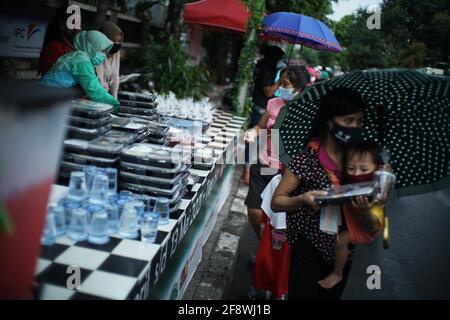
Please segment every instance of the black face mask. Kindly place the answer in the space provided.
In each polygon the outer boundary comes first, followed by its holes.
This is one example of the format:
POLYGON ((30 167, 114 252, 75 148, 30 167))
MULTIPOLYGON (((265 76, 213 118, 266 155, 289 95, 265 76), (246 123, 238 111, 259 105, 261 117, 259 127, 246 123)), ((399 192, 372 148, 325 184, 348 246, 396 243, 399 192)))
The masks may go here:
POLYGON ((114 43, 109 52, 107 53, 109 54, 113 54, 117 53, 120 49, 122 44, 120 43, 114 43))
POLYGON ((362 141, 362 132, 363 132, 362 128, 356 128, 344 127, 339 125, 335 122, 333 120, 333 126, 331 130, 331 135, 335 142, 341 145, 345 145, 345 146, 358 142, 362 141))

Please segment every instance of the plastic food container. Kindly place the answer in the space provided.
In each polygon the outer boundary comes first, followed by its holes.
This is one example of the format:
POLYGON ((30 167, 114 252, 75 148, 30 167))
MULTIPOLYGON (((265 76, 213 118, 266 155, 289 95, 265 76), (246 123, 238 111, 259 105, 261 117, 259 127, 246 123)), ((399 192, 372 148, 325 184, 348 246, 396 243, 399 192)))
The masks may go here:
POLYGON ((74 139, 80 139, 89 141, 95 139, 104 134, 110 130, 109 126, 102 127, 97 129, 85 129, 69 126, 68 127, 68 137, 74 139))
POLYGON ((156 109, 157 105, 155 102, 150 102, 136 101, 120 99, 120 105, 125 107, 129 107, 147 109, 156 109))
POLYGON ((177 147, 172 148, 153 144, 135 144, 122 150, 121 155, 122 161, 151 166, 156 167, 172 169, 183 163, 187 164, 190 163, 191 157, 191 153, 177 147))
POLYGON ((112 105, 92 101, 90 100, 83 99, 79 100, 72 101, 72 115, 78 117, 84 117, 88 118, 95 119, 103 118, 107 116, 111 113, 113 109, 112 105))
POLYGON ((182 182, 189 176, 189 172, 182 173, 171 179, 166 179, 144 176, 146 175, 141 175, 120 171, 120 181, 133 184, 140 185, 162 189, 167 190, 172 190, 172 192, 177 189, 182 182))
POLYGON ((188 169, 188 165, 182 164, 181 163, 175 167, 170 169, 157 167, 148 166, 124 162, 122 160, 120 167, 123 172, 127 172, 136 174, 140 175, 144 175, 148 177, 159 178, 169 180, 174 179, 181 173, 188 169))
POLYGON ((100 167, 117 167, 119 164, 120 158, 110 159, 103 158, 84 155, 75 154, 71 153, 65 153, 63 157, 63 161, 69 162, 82 165, 92 165, 100 167))
POLYGON ((141 133, 147 130, 150 126, 149 122, 143 119, 135 118, 129 118, 115 117, 111 119, 111 127, 117 130, 128 131, 132 132, 141 133))
POLYGON ((156 113, 156 109, 145 109, 132 107, 124 106, 121 105, 119 108, 119 112, 122 113, 131 115, 150 116, 155 115, 156 113))
POLYGON ((109 123, 111 119, 109 116, 102 118, 97 119, 93 119, 78 117, 70 116, 69 121, 70 125, 76 127, 80 128, 93 129, 99 128, 105 126, 109 123))
POLYGON ((153 94, 149 93, 139 93, 127 91, 122 91, 118 93, 118 99, 121 100, 141 101, 142 102, 154 102, 156 98, 157 97, 153 94))

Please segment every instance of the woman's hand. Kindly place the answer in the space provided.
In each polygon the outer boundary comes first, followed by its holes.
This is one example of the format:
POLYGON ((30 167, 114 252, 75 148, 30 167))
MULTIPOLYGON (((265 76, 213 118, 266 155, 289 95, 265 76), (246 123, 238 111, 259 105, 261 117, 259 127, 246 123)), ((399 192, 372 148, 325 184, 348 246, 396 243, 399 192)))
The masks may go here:
POLYGON ((316 191, 310 191, 305 193, 298 196, 300 202, 304 205, 305 205, 309 206, 312 210, 317 211, 321 208, 320 207, 315 200, 315 197, 320 196, 326 195, 329 194, 325 191, 318 191, 314 190, 316 191))

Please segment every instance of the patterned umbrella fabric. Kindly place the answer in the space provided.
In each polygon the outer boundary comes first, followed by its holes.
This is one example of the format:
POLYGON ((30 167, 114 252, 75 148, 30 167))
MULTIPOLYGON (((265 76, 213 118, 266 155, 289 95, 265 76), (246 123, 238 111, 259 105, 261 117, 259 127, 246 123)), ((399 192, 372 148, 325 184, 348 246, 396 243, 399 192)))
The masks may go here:
POLYGON ((280 129, 280 156, 282 161, 287 164, 297 152, 305 147, 311 135, 311 131, 323 96, 332 89, 340 87, 350 88, 360 93, 365 103, 364 139, 377 141, 381 146, 388 149, 392 156, 390 161, 397 177, 396 187, 399 195, 417 194, 450 187, 450 77, 431 76, 415 70, 388 70, 360 71, 335 78, 315 85, 305 90, 300 97, 281 110, 277 118, 274 128, 280 129))
POLYGON ((343 51, 333 33, 325 24, 318 20, 311 17, 289 12, 276 12, 263 18, 263 34, 271 38, 283 40, 291 43, 300 44, 319 50, 325 51, 338 52, 343 51))

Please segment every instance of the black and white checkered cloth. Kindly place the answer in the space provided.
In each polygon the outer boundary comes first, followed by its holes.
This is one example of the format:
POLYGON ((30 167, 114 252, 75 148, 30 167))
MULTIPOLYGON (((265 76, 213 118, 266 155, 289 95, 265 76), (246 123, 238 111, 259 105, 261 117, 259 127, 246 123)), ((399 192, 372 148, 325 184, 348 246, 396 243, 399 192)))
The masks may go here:
POLYGON ((182 200, 179 209, 170 215, 170 221, 168 225, 158 226, 157 241, 153 244, 144 243, 138 240, 123 239, 112 236, 107 244, 103 245, 92 244, 86 241, 74 242, 66 236, 59 237, 53 246, 43 246, 37 264, 35 282, 35 294, 37 299, 148 299, 150 290, 158 281, 175 252, 184 235, 192 224, 202 205, 207 199, 224 166, 223 161, 216 161, 223 158, 227 150, 235 145, 237 137, 245 119, 222 111, 216 111, 209 129, 205 133, 201 143, 216 150, 215 155, 216 163, 212 169, 206 170, 190 169, 191 174, 197 175, 199 179, 196 183, 188 185, 188 191, 182 200), (80 288, 75 290, 69 289, 68 282, 73 284, 71 276, 75 274, 69 266, 78 266, 80 271, 80 288))

